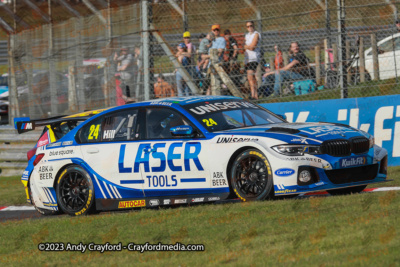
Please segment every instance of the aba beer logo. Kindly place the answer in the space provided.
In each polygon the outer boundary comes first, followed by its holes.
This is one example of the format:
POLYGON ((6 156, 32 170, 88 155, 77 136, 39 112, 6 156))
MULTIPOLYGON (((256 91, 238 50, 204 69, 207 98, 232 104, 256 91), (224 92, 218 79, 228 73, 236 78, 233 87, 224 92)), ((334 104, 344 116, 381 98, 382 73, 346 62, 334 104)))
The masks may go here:
POLYGON ((366 157, 353 157, 351 158, 345 158, 340 160, 340 165, 342 168, 349 167, 365 165, 367 161, 366 157))

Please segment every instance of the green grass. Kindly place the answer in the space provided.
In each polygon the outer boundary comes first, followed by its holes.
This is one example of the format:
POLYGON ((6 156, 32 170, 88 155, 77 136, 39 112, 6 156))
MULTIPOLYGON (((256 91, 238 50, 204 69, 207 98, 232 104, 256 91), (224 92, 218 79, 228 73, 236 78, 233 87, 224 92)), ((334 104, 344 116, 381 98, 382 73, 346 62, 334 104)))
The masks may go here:
POLYGON ((26 204, 26 196, 23 184, 22 184, 20 176, 14 176, 12 177, 1 177, 0 180, 0 206, 17 205, 22 205, 26 204))
MULTIPOLYGON (((285 265, 294 266, 325 265, 329 266, 346 265, 389 265, 400 261, 399 251, 400 241, 397 235, 400 231, 399 214, 400 197, 396 191, 329 197, 318 197, 246 203, 209 204, 160 209, 145 209, 136 211, 103 213, 85 217, 54 216, 47 219, 39 220, 32 219, 17 221, 7 221, 0 223, 0 265, 44 265, 79 264, 108 266, 113 264, 124 265, 140 264, 146 266, 162 265, 175 266, 214 266, 225 265, 246 266, 250 265, 259 266, 285 265), (107 242, 127 244, 132 242, 136 244, 161 242, 165 244, 179 242, 185 244, 205 244, 205 252, 131 252, 127 251, 102 253, 96 252, 40 252, 36 247, 43 242, 97 243, 102 244, 107 242)), ((379 186, 395 186, 400 184, 400 167, 390 167, 388 177, 396 180, 379 186)), ((17 181, 17 176, 9 179, 10 188, 15 187, 11 181, 17 181)), ((1 187, 0 198, 3 199, 5 187, 1 187)), ((23 196, 22 184, 18 188, 23 196)))

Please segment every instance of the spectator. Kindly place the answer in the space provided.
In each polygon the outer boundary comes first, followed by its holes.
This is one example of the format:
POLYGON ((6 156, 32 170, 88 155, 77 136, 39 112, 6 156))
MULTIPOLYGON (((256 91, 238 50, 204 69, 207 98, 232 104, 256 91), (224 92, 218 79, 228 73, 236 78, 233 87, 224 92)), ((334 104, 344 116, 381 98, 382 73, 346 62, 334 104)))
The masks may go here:
POLYGON ((279 46, 275 44, 274 49, 276 53, 275 56, 275 69, 278 70, 282 68, 283 68, 284 64, 282 52, 279 46))
POLYGON ((154 94, 155 98, 161 98, 170 97, 174 97, 175 95, 175 93, 171 85, 167 82, 166 82, 164 77, 163 74, 160 73, 157 78, 157 83, 154 84, 154 94))
POLYGON ((119 57, 117 53, 114 54, 114 60, 117 64, 117 71, 120 75, 121 83, 122 81, 121 87, 122 89, 126 88, 126 93, 128 97, 130 96, 130 92, 131 88, 133 91, 133 85, 132 81, 133 77, 133 70, 134 58, 131 53, 130 55, 129 53, 129 49, 125 46, 121 48, 119 57))
POLYGON ((400 20, 396 20, 395 24, 396 23, 397 32, 400 32, 400 20))
POLYGON ((261 60, 261 50, 260 48, 261 36, 254 28, 254 21, 246 21, 246 25, 248 32, 245 36, 245 47, 244 45, 245 53, 245 68, 251 91, 250 99, 254 100, 258 99, 257 85, 257 81, 255 75, 256 70, 261 60))
POLYGON ((262 95, 265 97, 269 96, 270 95, 274 92, 274 88, 275 76, 273 71, 271 71, 270 65, 271 64, 268 63, 264 64, 265 72, 265 73, 262 78, 262 83, 260 87, 258 89, 258 94, 259 96, 262 95))
MULTIPOLYGON (((221 62, 223 61, 223 56, 226 45, 226 43, 225 38, 220 36, 220 25, 218 24, 214 24, 211 29, 215 36, 215 38, 212 43, 212 47, 211 45, 210 49, 217 49, 218 61, 221 62)), ((210 86, 207 90, 206 94, 209 95, 211 94, 211 88, 210 86)))
POLYGON ((241 82, 240 65, 236 62, 238 54, 238 45, 236 39, 231 36, 231 31, 228 29, 224 31, 224 37, 226 41, 226 49, 224 53, 224 63, 223 67, 226 73, 228 73, 231 79, 235 84, 237 87, 241 87, 241 82))
POLYGON ((280 95, 280 91, 281 85, 284 81, 295 80, 300 80, 310 76, 310 71, 308 63, 308 59, 305 55, 300 49, 298 42, 291 42, 289 49, 290 59, 290 63, 279 70, 275 71, 275 77, 274 92, 273 96, 277 96, 280 95))
POLYGON ((199 59, 198 66, 200 70, 201 71, 205 71, 209 63, 209 60, 210 56, 208 55, 209 51, 209 49, 212 45, 212 41, 214 40, 215 36, 213 32, 211 32, 207 34, 205 38, 202 39, 199 46, 199 59))
POLYGON ((226 49, 224 55, 224 60, 225 62, 229 62, 232 60, 236 61, 237 60, 238 52, 238 47, 237 42, 235 38, 231 36, 231 31, 228 29, 224 31, 224 36, 226 43, 226 49))
POLYGON ((136 101, 136 99, 126 95, 126 91, 123 90, 123 82, 122 82, 120 73, 116 73, 115 76, 116 95, 116 102, 117 106, 120 106, 125 104, 128 102, 136 101))
MULTIPOLYGON (((190 67, 189 53, 187 52, 187 48, 185 44, 184 43, 180 43, 177 47, 178 53, 177 51, 176 56, 178 60, 186 70, 190 73, 189 67, 190 67)), ((188 96, 190 95, 190 91, 188 86, 184 80, 180 70, 175 70, 176 72, 176 80, 177 84, 178 96, 188 96)))
POLYGON ((220 25, 216 24, 212 26, 212 32, 214 33, 215 37, 215 38, 212 44, 211 49, 218 49, 218 55, 219 61, 222 61, 223 57, 223 53, 225 49, 226 45, 226 43, 225 38, 220 36, 220 25))
POLYGON ((193 44, 192 43, 190 39, 191 36, 189 31, 185 31, 183 35, 183 40, 187 48, 187 52, 189 53, 189 56, 191 59, 195 57, 192 56, 196 53, 196 46, 193 44))
POLYGON ((201 43, 202 39, 206 37, 207 36, 203 33, 201 33, 199 37, 199 43, 201 43))

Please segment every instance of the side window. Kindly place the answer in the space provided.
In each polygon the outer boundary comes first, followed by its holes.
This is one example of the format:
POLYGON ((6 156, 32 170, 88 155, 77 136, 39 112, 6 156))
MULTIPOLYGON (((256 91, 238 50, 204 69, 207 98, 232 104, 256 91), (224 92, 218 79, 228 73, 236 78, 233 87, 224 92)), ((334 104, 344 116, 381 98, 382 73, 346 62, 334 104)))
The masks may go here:
POLYGON ((81 143, 93 143, 100 142, 102 133, 102 127, 101 125, 102 117, 100 117, 84 126, 80 131, 79 135, 79 139, 81 143))
POLYGON ((187 119, 177 112, 171 109, 161 108, 151 108, 146 110, 146 130, 148 139, 171 139, 177 137, 172 136, 170 132, 170 128, 181 125, 188 125, 190 124, 187 119))
POLYGON ((136 108, 131 110, 125 110, 120 112, 114 113, 104 117, 103 125, 102 142, 117 141, 123 141, 134 140, 138 137, 136 133, 136 126, 138 110, 136 108))
POLYGON ((378 53, 380 54, 393 51, 393 48, 394 40, 390 39, 392 40, 389 40, 385 42, 378 46, 378 51, 379 51, 378 53))

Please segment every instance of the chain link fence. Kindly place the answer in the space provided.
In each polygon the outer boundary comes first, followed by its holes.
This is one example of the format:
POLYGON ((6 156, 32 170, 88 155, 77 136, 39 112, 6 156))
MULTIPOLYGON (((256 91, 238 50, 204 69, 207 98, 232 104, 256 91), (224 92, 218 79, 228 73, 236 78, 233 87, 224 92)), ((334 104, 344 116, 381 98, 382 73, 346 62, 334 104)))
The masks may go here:
MULTIPOLYGON (((41 118, 124 104, 128 101, 136 101, 187 94, 209 94, 238 95, 259 102, 284 102, 342 98, 344 89, 348 97, 360 97, 396 94, 400 91, 399 81, 400 69, 400 32, 396 26, 397 14, 400 1, 386 0, 286 0, 277 1, 257 0, 181 0, 137 1, 115 6, 109 4, 106 9, 95 5, 95 1, 82 1, 71 6, 71 1, 57 0, 59 6, 53 6, 53 17, 72 8, 80 15, 68 18, 56 21, 9 35, 9 63, 10 109, 11 117, 27 115, 33 118, 41 118), (256 44, 246 39, 250 24, 254 24, 254 29, 261 35, 256 44), (210 33, 216 34, 223 49, 212 49, 217 42, 210 33), (246 52, 254 63, 246 66, 246 52), (217 26, 220 31, 212 31, 213 24, 217 26), (340 4, 343 8, 340 14, 340 4)), ((7 22, 13 26, 13 19, 7 22)))

